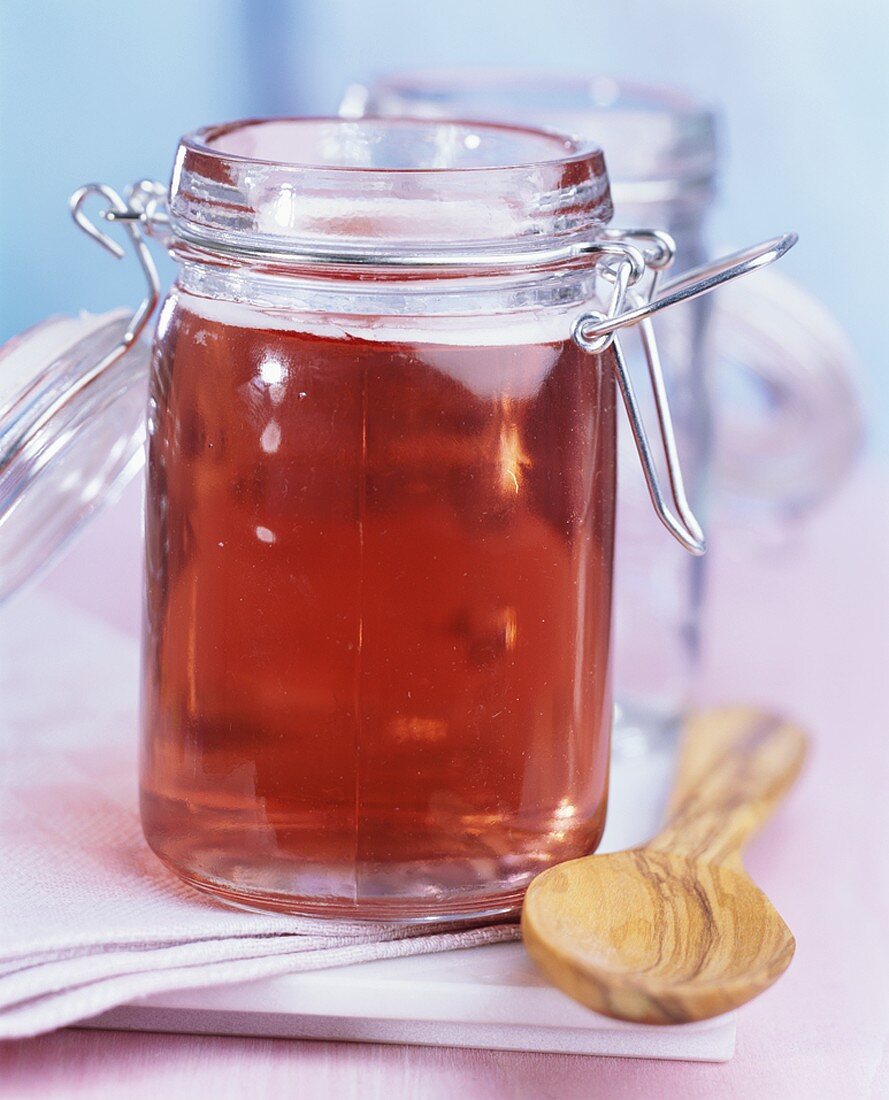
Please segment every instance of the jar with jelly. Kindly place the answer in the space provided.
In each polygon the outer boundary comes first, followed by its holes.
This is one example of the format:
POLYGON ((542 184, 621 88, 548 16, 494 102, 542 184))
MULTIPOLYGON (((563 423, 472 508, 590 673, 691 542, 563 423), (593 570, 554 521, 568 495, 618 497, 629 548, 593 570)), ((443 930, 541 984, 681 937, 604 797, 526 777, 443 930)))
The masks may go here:
POLYGON ((72 199, 75 219, 108 249, 120 232, 143 267, 151 289, 136 314, 90 321, 89 331, 28 333, 4 354, 29 376, 0 420, 0 580, 5 593, 20 585, 40 555, 20 550, 57 545, 135 461, 147 373, 147 492, 140 799, 145 836, 162 861, 189 884, 229 903, 332 918, 396 921, 475 919, 514 912, 530 879, 545 867, 595 850, 605 820, 611 716, 611 618, 618 407, 626 405, 649 491, 660 519, 693 554, 703 552, 703 538, 686 500, 650 316, 779 256, 794 240, 782 238, 655 289, 674 249, 665 233, 609 229, 612 208, 603 153, 587 142, 521 126, 414 120, 272 119, 211 126, 181 140, 169 189, 142 183, 124 200, 108 187, 89 185, 72 199), (645 352, 661 444, 653 446, 620 345, 639 336, 645 352), (177 277, 159 310, 150 357, 143 342, 159 290, 146 235, 164 243, 178 263, 177 277), (50 335, 56 341, 49 366, 33 369, 50 335), (87 208, 100 199, 105 226, 87 208))

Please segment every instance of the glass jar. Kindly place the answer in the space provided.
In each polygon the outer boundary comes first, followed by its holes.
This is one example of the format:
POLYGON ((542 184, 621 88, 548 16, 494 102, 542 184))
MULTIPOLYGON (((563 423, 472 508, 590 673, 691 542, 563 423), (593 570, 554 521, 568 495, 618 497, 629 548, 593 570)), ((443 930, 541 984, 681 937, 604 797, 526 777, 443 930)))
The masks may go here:
POLYGON ((587 238, 606 222, 611 208, 601 153, 517 129, 307 122, 261 124, 204 131, 181 145, 169 203, 180 275, 161 311, 150 396, 142 805, 146 837, 163 860, 193 884, 242 903, 389 919, 497 911, 513 905, 538 869, 595 848, 604 824, 608 756, 611 574, 613 551, 616 395, 608 364, 594 363, 571 341, 571 323, 595 291, 590 269, 546 274, 513 264, 508 271, 420 269, 422 260, 457 250, 515 249, 587 238), (410 255, 419 265, 406 276, 382 278, 372 259, 381 249, 410 255), (360 270, 304 262, 290 251, 369 254, 360 270))
MULTIPOLYGON (((729 501, 742 529, 763 508, 764 486, 772 510, 798 516, 800 498, 815 499, 845 474, 856 453, 860 430, 857 396, 847 368, 848 356, 837 349, 833 323, 811 308, 800 309, 800 293, 784 276, 770 275, 768 281, 741 282, 721 300, 714 319, 710 299, 700 298, 668 314, 658 323, 679 448, 691 501, 697 513, 709 517, 714 493, 729 501), (791 341, 800 328, 809 331, 820 352, 801 356, 791 341), (717 355, 710 324, 715 318, 719 326, 717 355)), ((468 69, 411 72, 383 77, 367 89, 355 84, 345 94, 341 113, 497 120, 543 126, 593 139, 606 150, 617 226, 651 226, 669 232, 677 246, 672 270, 679 273, 701 265, 707 256, 706 222, 714 198, 718 161, 717 126, 713 112, 675 89, 652 87, 601 76, 468 69)), ((675 731, 691 700, 699 661, 706 578, 705 558, 687 556, 676 545, 653 536, 653 521, 642 481, 629 475, 635 462, 633 439, 625 427, 619 434, 621 482, 618 522, 621 547, 615 574, 615 744, 628 754, 656 746, 675 731)))
POLYGON ((87 444, 90 422, 125 407, 105 384, 145 365, 140 342, 159 289, 143 232, 163 238, 180 268, 160 311, 150 365, 141 780, 143 828, 150 846, 182 879, 228 903, 343 919, 454 920, 512 912, 537 871, 595 849, 605 822, 611 713, 611 615, 618 390, 627 408, 652 499, 661 520, 692 553, 703 552, 703 539, 686 502, 650 316, 780 256, 795 238, 776 240, 652 292, 674 249, 667 237, 642 230, 625 239, 607 229, 612 204, 602 152, 590 143, 520 126, 389 120, 283 119, 234 123, 200 130, 180 142, 166 208, 162 188, 140 184, 125 202, 109 188, 90 184, 71 200, 79 225, 108 249, 119 247, 86 215, 86 203, 99 194, 105 219, 126 235, 149 281, 149 294, 131 320, 95 323, 103 341, 85 335, 26 382, 0 425, 0 537, 5 548, 40 545, 46 517, 29 505, 52 492, 60 529, 80 522, 86 484, 95 500, 119 469, 87 444), (631 325, 642 334, 672 491, 663 492, 619 337, 631 325))

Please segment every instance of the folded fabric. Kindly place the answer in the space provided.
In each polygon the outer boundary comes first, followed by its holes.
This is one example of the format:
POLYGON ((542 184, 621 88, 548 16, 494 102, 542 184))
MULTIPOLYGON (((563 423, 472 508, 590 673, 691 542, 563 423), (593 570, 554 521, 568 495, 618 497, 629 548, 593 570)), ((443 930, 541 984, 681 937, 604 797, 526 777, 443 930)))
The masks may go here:
POLYGON ((0 647, 0 1038, 29 1036, 79 1021, 141 996, 184 988, 243 981, 289 972, 466 947, 519 938, 515 923, 482 927, 373 924, 331 924, 326 921, 227 909, 182 884, 147 848, 138 822, 136 780, 136 647, 133 642, 33 592, 4 611, 0 647))

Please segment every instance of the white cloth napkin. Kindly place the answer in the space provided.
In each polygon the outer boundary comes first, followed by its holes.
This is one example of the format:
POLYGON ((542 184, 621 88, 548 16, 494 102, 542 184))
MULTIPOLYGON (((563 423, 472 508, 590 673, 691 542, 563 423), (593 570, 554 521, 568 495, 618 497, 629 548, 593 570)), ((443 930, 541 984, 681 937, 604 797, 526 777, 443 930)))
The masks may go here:
POLYGON ((515 923, 469 928, 387 925, 336 926, 317 920, 232 911, 192 891, 161 865, 142 839, 137 810, 135 713, 137 660, 135 643, 55 600, 30 592, 2 610, 0 620, 0 1038, 26 1037, 76 1022, 145 995, 178 989, 242 981, 284 973, 518 939, 515 923))

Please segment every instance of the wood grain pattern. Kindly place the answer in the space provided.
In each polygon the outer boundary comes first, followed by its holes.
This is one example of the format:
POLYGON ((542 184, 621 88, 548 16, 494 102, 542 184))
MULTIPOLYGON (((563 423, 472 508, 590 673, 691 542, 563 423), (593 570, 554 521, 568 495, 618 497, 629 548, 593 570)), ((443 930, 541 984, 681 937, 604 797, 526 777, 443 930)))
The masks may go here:
POLYGON ((799 729, 777 717, 741 708, 698 715, 687 726, 665 828, 642 848, 573 860, 542 873, 529 887, 521 917, 525 947, 551 981, 575 999, 608 1016, 640 1022, 670 1024, 704 1019, 735 1008, 769 987, 788 966, 796 946, 792 934, 770 902, 745 873, 740 856, 747 838, 760 826, 798 774, 805 755, 805 737, 799 729))

